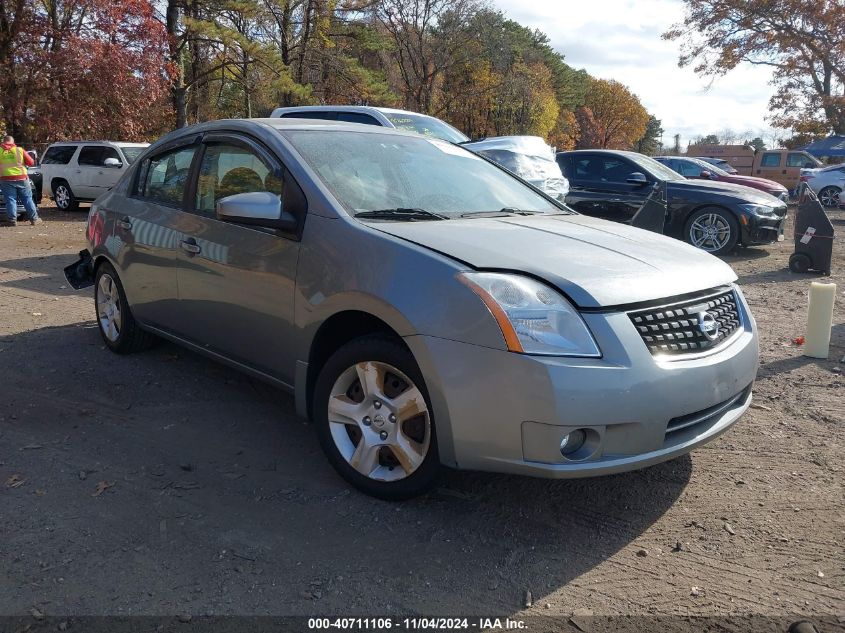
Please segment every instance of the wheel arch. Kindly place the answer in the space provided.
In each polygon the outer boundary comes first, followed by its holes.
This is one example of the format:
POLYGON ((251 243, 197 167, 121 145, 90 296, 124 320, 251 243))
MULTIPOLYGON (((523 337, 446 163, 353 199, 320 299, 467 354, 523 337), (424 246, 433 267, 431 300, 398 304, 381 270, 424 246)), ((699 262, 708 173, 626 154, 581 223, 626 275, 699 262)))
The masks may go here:
POLYGON ((383 334, 398 342, 411 352, 395 328, 382 319, 366 311, 351 309, 333 314, 320 325, 311 341, 308 357, 304 388, 302 394, 303 398, 298 400, 303 413, 308 419, 312 419, 314 389, 319 372, 334 352, 348 342, 366 335, 383 334))

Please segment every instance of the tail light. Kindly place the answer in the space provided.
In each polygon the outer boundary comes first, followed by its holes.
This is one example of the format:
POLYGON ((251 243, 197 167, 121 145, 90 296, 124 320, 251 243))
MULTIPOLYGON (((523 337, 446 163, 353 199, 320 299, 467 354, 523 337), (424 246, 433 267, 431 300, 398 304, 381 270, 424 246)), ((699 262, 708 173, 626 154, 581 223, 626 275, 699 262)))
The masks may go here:
POLYGON ((802 182, 806 182, 815 177, 812 175, 801 175, 800 177, 800 181, 802 182))

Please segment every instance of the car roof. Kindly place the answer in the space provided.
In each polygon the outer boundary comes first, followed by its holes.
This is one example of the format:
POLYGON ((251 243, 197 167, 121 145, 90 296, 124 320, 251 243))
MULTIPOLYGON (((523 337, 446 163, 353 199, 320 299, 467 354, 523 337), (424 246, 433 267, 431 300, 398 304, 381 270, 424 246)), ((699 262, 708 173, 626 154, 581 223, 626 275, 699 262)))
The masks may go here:
POLYGON ((377 106, 353 105, 309 105, 305 106, 289 106, 277 108, 273 112, 286 113, 301 111, 306 112, 310 111, 317 112, 323 111, 342 112, 378 112, 380 113, 410 115, 431 118, 437 118, 430 115, 407 110, 377 106))
POLYGON ((579 150, 569 150, 557 152, 557 155, 575 155, 588 153, 595 154, 619 155, 626 156, 639 156, 644 155, 637 152, 622 150, 596 149, 583 149, 579 150))
POLYGON ((122 147, 146 147, 151 144, 144 142, 142 143, 118 141, 98 140, 92 140, 88 141, 82 140, 74 140, 72 141, 58 141, 53 143, 49 146, 58 145, 116 145, 122 147))

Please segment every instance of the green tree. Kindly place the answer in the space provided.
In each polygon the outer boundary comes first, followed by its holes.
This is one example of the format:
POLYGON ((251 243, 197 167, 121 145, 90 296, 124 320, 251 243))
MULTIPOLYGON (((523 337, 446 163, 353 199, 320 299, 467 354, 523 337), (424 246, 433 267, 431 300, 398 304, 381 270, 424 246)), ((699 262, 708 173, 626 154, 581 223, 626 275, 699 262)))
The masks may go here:
POLYGON ((661 124, 661 121, 654 116, 650 114, 644 135, 635 143, 634 148, 637 152, 648 155, 655 155, 662 149, 662 136, 664 131, 661 124))

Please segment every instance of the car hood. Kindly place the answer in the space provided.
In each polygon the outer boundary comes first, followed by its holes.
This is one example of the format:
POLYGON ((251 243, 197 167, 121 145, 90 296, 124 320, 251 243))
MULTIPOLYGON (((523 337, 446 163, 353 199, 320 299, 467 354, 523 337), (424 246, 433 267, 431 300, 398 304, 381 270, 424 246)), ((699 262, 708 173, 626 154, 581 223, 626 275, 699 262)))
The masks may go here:
POLYGON ((664 298, 711 288, 734 281, 737 277, 731 268, 715 257, 677 240, 625 225, 574 214, 546 216, 516 216, 423 222, 371 222, 368 226, 431 249, 466 263, 476 269, 507 270, 526 273, 543 279, 560 289, 577 305, 584 308, 604 308, 664 298))
POLYGON ((680 191, 697 191, 707 194, 717 193, 726 194, 739 199, 747 203, 761 204, 775 206, 783 204, 780 200, 763 191, 746 186, 723 181, 691 180, 673 180, 668 182, 668 191, 671 196, 673 189, 680 191))
POLYGON ((721 176, 716 182, 737 184, 757 188, 763 187, 767 190, 775 191, 787 191, 786 187, 774 181, 758 177, 735 175, 721 176))

